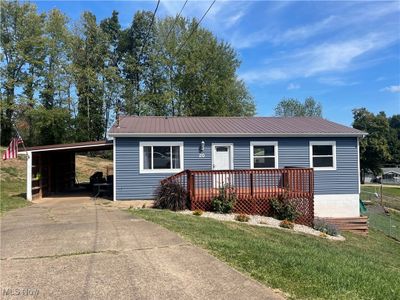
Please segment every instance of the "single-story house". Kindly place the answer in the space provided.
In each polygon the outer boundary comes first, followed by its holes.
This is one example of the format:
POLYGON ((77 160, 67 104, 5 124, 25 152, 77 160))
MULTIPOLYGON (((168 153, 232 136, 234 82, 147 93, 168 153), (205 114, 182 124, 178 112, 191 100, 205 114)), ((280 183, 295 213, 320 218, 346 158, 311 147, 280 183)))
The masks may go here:
POLYGON ((384 181, 396 183, 400 183, 400 168, 398 167, 396 168, 382 168, 382 178, 384 181))
MULTIPOLYGON (((360 170, 359 161, 359 140, 367 133, 320 118, 307 117, 150 117, 124 116, 107 133, 113 139, 114 169, 113 196, 114 200, 152 199, 161 180, 185 170, 258 170, 278 170, 300 168, 313 170, 313 178, 303 182, 312 186, 314 201, 314 216, 319 217, 341 218, 346 217, 359 217, 360 170)), ((264 184, 257 183, 261 189, 272 185, 269 181, 264 184)), ((230 178, 239 178, 239 173, 229 173, 230 178)), ((216 171, 213 178, 218 181, 216 171)))

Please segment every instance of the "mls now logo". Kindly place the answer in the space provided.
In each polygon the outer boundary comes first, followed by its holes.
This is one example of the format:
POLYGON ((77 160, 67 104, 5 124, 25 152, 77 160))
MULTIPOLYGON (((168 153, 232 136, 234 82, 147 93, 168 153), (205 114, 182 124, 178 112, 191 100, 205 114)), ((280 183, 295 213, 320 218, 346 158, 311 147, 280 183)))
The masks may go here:
POLYGON ((39 291, 38 289, 24 288, 4 288, 2 292, 2 295, 5 296, 37 296, 39 295, 39 291))

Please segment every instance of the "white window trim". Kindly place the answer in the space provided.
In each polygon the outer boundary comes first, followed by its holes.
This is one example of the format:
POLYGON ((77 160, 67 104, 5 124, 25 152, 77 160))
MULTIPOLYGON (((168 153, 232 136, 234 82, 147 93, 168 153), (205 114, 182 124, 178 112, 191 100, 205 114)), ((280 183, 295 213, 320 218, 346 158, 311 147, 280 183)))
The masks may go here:
POLYGON ((181 141, 177 142, 173 141, 169 142, 161 142, 153 141, 155 142, 149 141, 150 142, 145 141, 147 142, 140 142, 139 145, 139 164, 140 172, 141 174, 158 173, 176 173, 180 172, 184 170, 184 143, 181 141), (145 147, 146 146, 179 146, 180 152, 180 167, 179 169, 175 168, 167 169, 144 169, 144 154, 143 147, 145 147))
MULTIPOLYGON (((336 165, 337 167, 336 160, 337 160, 336 153, 336 141, 310 141, 309 144, 309 151, 310 167, 314 169, 315 170, 322 170, 320 171, 327 170, 336 170, 336 165), (314 167, 313 164, 313 151, 312 147, 316 145, 328 146, 332 146, 333 166, 334 167, 314 167)), ((326 155, 326 157, 331 157, 331 155, 326 155)), ((321 157, 323 156, 318 156, 321 157)))
POLYGON ((278 158, 279 156, 278 142, 276 141, 254 141, 250 142, 250 168, 253 169, 277 169, 279 166, 278 158), (254 165, 254 146, 274 146, 274 156, 266 156, 269 157, 274 157, 274 167, 272 168, 255 168, 254 165))
POLYGON ((230 148, 230 169, 233 170, 234 168, 234 147, 233 143, 212 143, 212 164, 211 169, 214 170, 214 168, 215 162, 214 164, 215 157, 215 153, 216 147, 222 146, 226 146, 230 148))

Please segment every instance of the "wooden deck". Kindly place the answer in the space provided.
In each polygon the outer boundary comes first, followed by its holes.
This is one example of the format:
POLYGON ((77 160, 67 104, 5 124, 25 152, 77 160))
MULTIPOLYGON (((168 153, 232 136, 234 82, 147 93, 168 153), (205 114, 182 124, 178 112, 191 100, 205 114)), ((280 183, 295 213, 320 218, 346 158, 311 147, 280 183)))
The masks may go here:
POLYGON ((235 204, 234 211, 250 214, 254 214, 267 215, 271 213, 269 199, 284 195, 296 204, 302 215, 296 220, 300 223, 308 225, 312 224, 314 216, 313 211, 314 181, 314 174, 312 169, 306 168, 286 168, 284 169, 221 170, 186 170, 164 179, 161 183, 173 182, 177 182, 186 188, 188 195, 191 209, 211 210, 211 200, 218 195, 221 187, 226 187, 236 195, 237 199, 235 204))

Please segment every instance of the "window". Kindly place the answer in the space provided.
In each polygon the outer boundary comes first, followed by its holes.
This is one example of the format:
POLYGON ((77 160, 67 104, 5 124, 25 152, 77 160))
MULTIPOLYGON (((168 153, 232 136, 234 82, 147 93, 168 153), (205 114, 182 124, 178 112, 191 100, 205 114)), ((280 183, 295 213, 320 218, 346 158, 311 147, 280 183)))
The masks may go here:
POLYGON ((179 172, 183 170, 183 142, 140 142, 140 173, 158 173, 179 172))
POLYGON ((250 153, 251 169, 255 169, 278 168, 278 142, 250 142, 250 153))
POLYGON ((316 170, 336 170, 336 142, 332 141, 315 141, 310 143, 310 166, 316 170))

